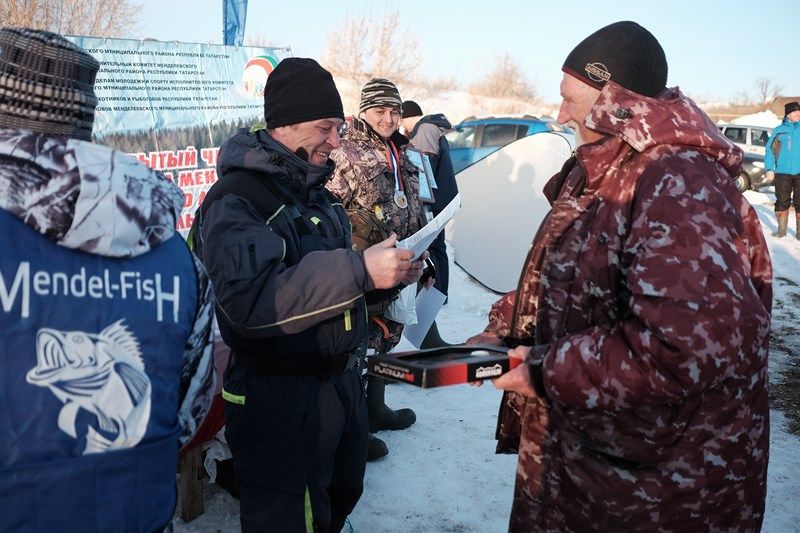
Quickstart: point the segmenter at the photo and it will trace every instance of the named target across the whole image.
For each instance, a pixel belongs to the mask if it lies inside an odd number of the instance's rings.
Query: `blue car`
[[[450,148],[450,156],[456,173],[480,160],[504,146],[518,139],[541,132],[560,132],[574,143],[574,133],[570,128],[559,125],[552,117],[537,117],[528,115],[518,116],[494,116],[477,118],[471,117],[464,120],[446,135]]]

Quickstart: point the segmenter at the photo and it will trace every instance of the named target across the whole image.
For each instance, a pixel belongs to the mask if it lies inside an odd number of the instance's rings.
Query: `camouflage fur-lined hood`
[[[671,89],[659,98],[648,98],[630,91],[612,82],[607,82],[585,122],[588,128],[619,137],[638,152],[643,152],[649,148],[661,145],[672,145],[694,148],[722,164],[732,176],[738,176],[741,172],[742,151],[722,134],[709,117],[676,87]]]
[[[310,188],[323,185],[329,179],[334,167],[330,158],[325,166],[311,164],[292,152],[270,136],[266,129],[255,128],[251,129],[243,128],[221,146],[218,159],[218,172],[221,176],[238,169],[267,175],[294,193],[304,197]]]
[[[129,155],[104,146],[61,136],[52,136],[21,129],[0,129],[0,208],[14,214],[29,226],[61,246],[107,257],[134,257],[145,253],[171,238],[175,232],[175,224],[183,204],[183,194],[177,186]]]

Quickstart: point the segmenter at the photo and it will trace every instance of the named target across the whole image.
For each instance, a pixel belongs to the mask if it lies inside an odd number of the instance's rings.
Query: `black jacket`
[[[220,181],[211,188],[202,206],[196,246],[205,263],[214,286],[220,330],[225,341],[235,353],[267,358],[317,358],[344,354],[356,350],[366,334],[366,314],[363,293],[373,288],[365,267],[362,252],[352,251],[349,222],[344,210],[323,187],[333,168],[331,161],[324,167],[309,164],[272,139],[266,130],[254,132],[242,129],[221,147],[218,162]]]

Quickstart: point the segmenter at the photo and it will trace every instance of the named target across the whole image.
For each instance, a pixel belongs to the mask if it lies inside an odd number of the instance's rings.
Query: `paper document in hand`
[[[398,345],[393,351],[407,351],[419,349],[425,336],[430,328],[447,297],[434,287],[422,288],[416,296],[416,307],[417,323],[405,326],[402,333],[401,340],[402,346]]]
[[[452,201],[430,222],[417,232],[409,237],[396,243],[396,247],[409,249],[413,251],[413,256],[412,261],[418,259],[421,255],[430,245],[439,233],[445,226],[457,213],[461,206],[460,194],[456,194]]]

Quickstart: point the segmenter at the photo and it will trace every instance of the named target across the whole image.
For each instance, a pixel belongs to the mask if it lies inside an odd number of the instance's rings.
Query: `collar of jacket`
[[[444,133],[453,129],[451,124],[444,114],[426,115],[420,119],[408,135],[409,139],[413,138],[416,134],[419,127],[424,124],[431,124],[441,129],[443,134]]]
[[[252,129],[242,128],[220,148],[218,167],[221,176],[235,169],[240,169],[267,174],[290,192],[304,197],[309,189],[322,186],[330,178],[335,164],[329,159],[324,166],[314,165],[305,160],[271,137],[266,129]]]
[[[357,142],[364,142],[376,145],[376,148],[385,149],[386,143],[380,135],[365,121],[354,117],[352,120],[352,125],[345,134],[344,138]],[[409,139],[398,131],[396,130],[389,139],[399,151],[404,146],[409,143]]]
[[[671,145],[697,151],[720,163],[732,175],[739,175],[743,152],[722,134],[712,120],[676,87],[664,91],[657,98],[649,98],[630,91],[613,82],[607,82],[585,121],[586,126],[607,136],[595,142],[579,147],[576,154],[587,175],[587,189],[593,189],[598,177],[608,172],[608,165],[624,156],[625,152],[632,150],[640,153],[656,146]]]
[[[345,132],[341,149],[346,152],[371,150],[378,154],[376,159],[382,163],[381,172],[390,172],[387,156],[387,145],[379,135],[364,121],[354,118],[352,126]],[[405,175],[418,174],[418,169],[407,156],[404,147],[408,143],[408,139],[399,132],[395,132],[390,139],[397,149],[400,156],[400,165]]]

